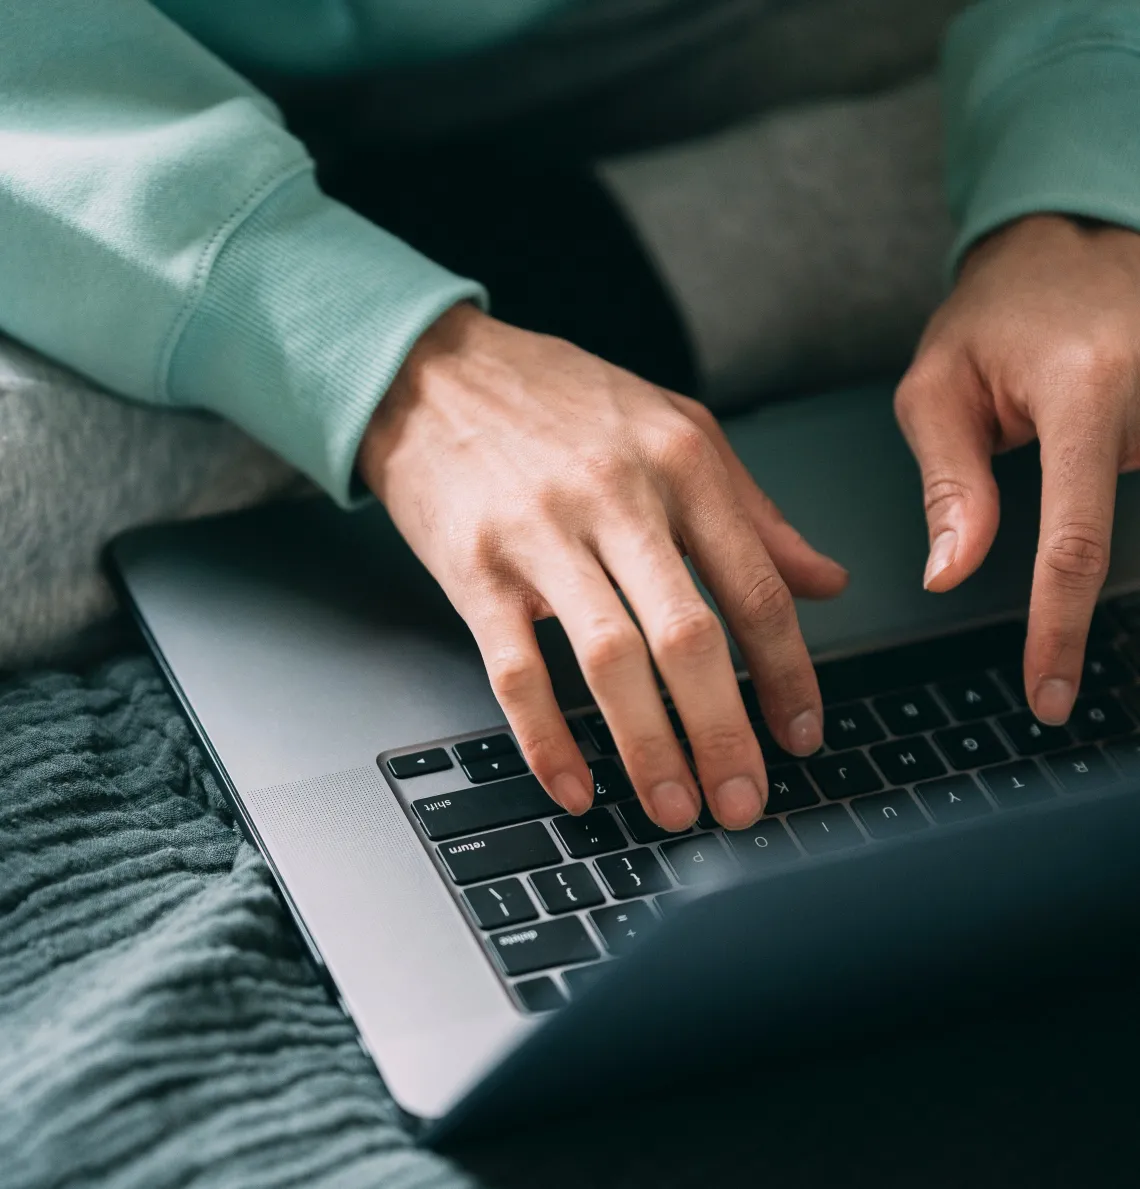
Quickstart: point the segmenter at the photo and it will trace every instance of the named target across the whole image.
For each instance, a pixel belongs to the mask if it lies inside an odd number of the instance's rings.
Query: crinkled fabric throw
[[[442,1158],[412,1148],[376,1073],[357,1047],[351,1025],[329,1001],[302,953],[260,859],[239,835],[203,760],[150,660],[132,657],[83,675],[50,673],[0,683],[0,1184],[6,1189],[99,1185],[100,1189],[164,1189],[169,1186],[316,1187],[467,1185],[469,1180]]]

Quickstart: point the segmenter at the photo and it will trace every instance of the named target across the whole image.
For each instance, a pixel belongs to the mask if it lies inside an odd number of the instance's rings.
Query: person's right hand
[[[536,640],[533,621],[553,615],[560,620],[648,815],[668,830],[688,828],[700,810],[700,793],[673,731],[653,672],[655,663],[681,717],[711,811],[728,828],[744,828],[761,816],[768,792],[764,762],[740,695],[723,626],[701,596],[682,559],[686,553],[721,610],[748,663],[766,721],[778,742],[795,755],[810,755],[823,741],[820,695],[789,592],[820,598],[840,592],[847,572],[812,549],[756,487],[711,415],[696,402],[662,390],[563,341],[518,330],[465,305],[449,311],[418,341],[365,433],[358,459],[359,471],[474,632],[493,688],[532,770],[556,802],[572,814],[592,804],[591,775],[556,702]],[[636,624],[614,586],[633,608]]]

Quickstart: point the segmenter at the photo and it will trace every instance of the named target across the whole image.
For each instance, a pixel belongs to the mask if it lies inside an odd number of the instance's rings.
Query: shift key
[[[443,843],[437,848],[455,883],[466,884],[560,863],[563,858],[543,822],[532,822]]]
[[[533,775],[525,775],[489,784],[419,799],[412,802],[412,806],[429,838],[439,840],[530,820],[562,812]]]

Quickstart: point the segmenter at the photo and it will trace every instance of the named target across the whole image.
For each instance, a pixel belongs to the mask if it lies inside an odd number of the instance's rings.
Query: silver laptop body
[[[673,912],[642,946],[557,1014],[527,1015],[516,1006],[376,759],[384,752],[501,729],[503,722],[466,629],[378,508],[346,515],[322,500],[309,500],[211,520],[134,532],[112,545],[109,562],[150,644],[216,767],[246,831],[269,864],[306,943],[397,1102],[436,1143],[557,1105],[558,1110],[700,1074],[702,1062],[756,1049],[769,1055],[828,1036],[827,1024],[874,1004],[912,1004],[972,966],[1011,975],[1049,953],[1059,930],[1087,938],[1086,919],[1107,904],[1139,903],[1126,854],[1140,836],[1140,797],[1090,798],[1082,815],[1065,814],[1069,802],[900,845],[865,849],[716,890]],[[795,525],[852,571],[850,590],[834,603],[801,606],[801,623],[816,658],[849,655],[1014,614],[1026,605],[1036,533],[1038,472],[1032,452],[999,460],[1004,525],[980,575],[952,595],[929,596],[920,585],[927,544],[917,472],[893,422],[888,392],[873,389],[767,407],[727,425],[738,451]],[[1140,485],[1127,476],[1120,487],[1109,594],[1140,588]],[[551,630],[547,652],[566,709],[590,703],[562,640]],[[669,1040],[700,1016],[703,1054],[679,1061]],[[415,796],[448,793],[455,771],[421,777]]]

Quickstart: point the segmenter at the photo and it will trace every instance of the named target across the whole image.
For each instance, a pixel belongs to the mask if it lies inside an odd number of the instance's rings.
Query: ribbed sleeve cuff
[[[947,106],[949,192],[952,207],[960,213],[961,229],[950,255],[952,275],[972,243],[1009,221],[1032,213],[1051,212],[1101,219],[1140,231],[1140,55],[1131,50],[1103,44],[1073,48],[1022,73],[982,99],[949,95]]]
[[[487,304],[482,286],[456,276],[319,191],[308,170],[283,182],[240,223],[214,257],[205,283],[170,356],[165,395],[170,402],[208,408],[232,420],[312,478],[345,507],[354,502],[353,469],[359,443],[370,418],[417,338],[445,311],[465,299]]]

